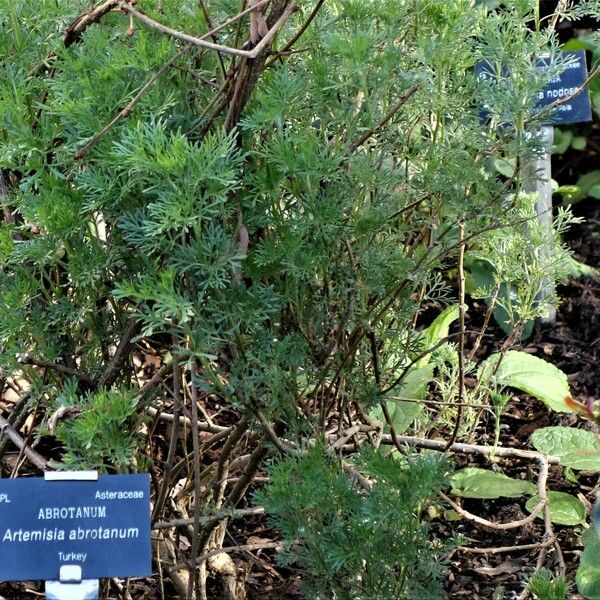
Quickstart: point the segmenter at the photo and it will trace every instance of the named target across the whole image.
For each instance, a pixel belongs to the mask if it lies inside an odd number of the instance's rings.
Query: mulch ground
[[[571,281],[558,289],[562,300],[555,325],[536,328],[531,338],[523,343],[520,349],[553,363],[567,374],[574,398],[600,397],[600,371],[598,364],[600,349],[600,281],[592,278]],[[458,551],[452,556],[446,588],[449,599],[490,600],[509,600],[517,597],[523,588],[523,579],[535,566],[539,550],[480,555]],[[511,403],[503,421],[501,445],[532,449],[528,442],[530,435],[538,428],[555,425],[586,426],[576,416],[552,413],[541,403],[527,397]],[[543,540],[544,530],[542,521],[538,519],[534,524],[517,530],[493,531],[463,520],[453,529],[462,534],[470,546],[478,548],[494,548],[535,543]],[[567,241],[579,260],[591,266],[600,266],[600,210],[598,201],[586,201],[573,208],[575,213],[586,218],[585,222],[572,228]],[[466,500],[462,507],[480,516],[496,522],[506,522],[526,517],[525,499],[505,499],[493,501]],[[579,484],[571,484],[564,479],[562,466],[551,466],[547,489],[583,495],[592,504],[600,482],[597,475],[580,475]],[[582,548],[580,538],[581,528],[554,525],[567,569],[567,579],[573,583]],[[503,460],[497,463],[503,473],[516,478],[527,478],[529,465],[525,461]],[[494,351],[503,339],[500,331],[497,336],[487,337],[488,347],[483,349],[484,356]],[[552,570],[558,568],[554,549],[549,549],[544,566]],[[469,458],[468,465],[491,468],[484,458],[476,460]],[[470,318],[477,322],[482,317],[471,307]],[[579,598],[573,586],[569,599]]]

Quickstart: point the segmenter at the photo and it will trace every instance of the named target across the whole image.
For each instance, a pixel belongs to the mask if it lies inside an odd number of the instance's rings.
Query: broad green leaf
[[[568,270],[570,276],[575,278],[588,277],[600,277],[600,271],[596,268],[585,264],[578,261],[572,256],[568,256],[566,260],[565,266]],[[600,200],[600,186],[598,186],[599,195],[598,197]]]
[[[576,575],[576,582],[579,593],[589,600],[600,600],[600,538],[595,534],[591,541],[585,547],[580,559],[579,565]]]
[[[536,494],[536,487],[532,482],[513,479],[503,474],[484,469],[476,468],[465,468],[454,473],[450,478],[452,486],[452,494],[458,496],[468,498],[491,499],[503,497],[515,498],[524,495]]]
[[[493,161],[494,166],[497,171],[505,177],[510,178],[514,176],[516,163],[514,159],[506,159],[498,158]]]
[[[539,429],[532,434],[531,443],[538,451],[559,456],[562,465],[574,469],[581,470],[600,471],[600,441],[597,434],[585,430],[560,426]]]
[[[565,202],[571,204],[580,201],[588,195],[590,195],[595,198],[596,186],[600,184],[600,170],[593,170],[580,176],[575,185],[580,189],[580,192],[565,199]],[[590,190],[594,190],[592,195],[590,194]]]
[[[438,315],[431,325],[423,331],[423,337],[425,344],[425,349],[430,348],[445,338],[449,335],[449,328],[451,324],[459,318],[459,305],[453,305],[448,307]]]
[[[581,190],[578,186],[574,185],[564,185],[559,187],[555,191],[555,193],[560,195],[567,200],[571,199],[578,196],[581,192]]]
[[[594,184],[588,191],[588,196],[589,196],[595,199],[600,199],[600,184]]]
[[[553,154],[562,154],[567,151],[570,145],[573,138],[572,132],[568,131],[563,131],[555,127]]]
[[[518,351],[509,351],[503,356],[498,370],[494,372],[501,354],[494,354],[481,364],[478,373],[479,379],[484,383],[490,383],[502,386],[516,388],[534,397],[548,405],[552,409],[559,412],[573,412],[564,399],[571,396],[566,374],[550,363],[533,355]]]
[[[579,37],[567,41],[566,43],[562,45],[562,50],[564,51],[581,50],[579,49],[592,50],[593,46],[583,38]]]
[[[427,366],[416,368],[410,371],[404,379],[401,385],[394,391],[394,395],[413,400],[424,400],[427,392],[427,386],[433,379],[433,365],[427,365]],[[406,431],[423,410],[423,406],[422,402],[409,402],[395,399],[391,397],[386,400],[386,405],[388,409],[395,432],[400,434]],[[380,421],[384,424],[384,430],[389,430],[384,417],[383,411],[379,405],[375,405],[371,411],[369,416]]]
[[[586,512],[585,507],[579,499],[567,493],[555,491],[549,491],[547,495],[548,501],[548,505],[552,522],[557,524],[573,526],[586,522]],[[528,511],[532,512],[539,502],[539,496],[536,495],[528,500],[525,506]],[[543,518],[543,512],[538,515],[538,518]]]

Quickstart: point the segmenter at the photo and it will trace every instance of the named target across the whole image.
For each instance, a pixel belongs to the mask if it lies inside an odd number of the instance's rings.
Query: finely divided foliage
[[[223,448],[217,465],[201,464],[199,447],[178,447],[177,417],[167,456],[154,455],[158,487],[154,518],[165,517],[166,493],[186,469],[196,486],[189,514],[236,506],[242,499],[266,456],[279,450],[295,456],[272,468],[272,485],[260,497],[289,539],[285,559],[305,569],[307,597],[406,598],[439,589],[428,563],[437,550],[417,515],[441,486],[447,466],[430,458],[402,460],[366,452],[347,462],[332,459],[330,426],[340,434],[360,422],[369,431],[369,411],[401,384],[413,364],[432,351],[444,401],[488,401],[487,387],[465,396],[464,378],[476,365],[456,360],[456,346],[442,340],[428,349],[414,327],[423,302],[447,302],[453,294],[444,275],[467,253],[493,261],[493,284],[479,295],[491,297],[495,285],[511,285],[518,309],[508,312],[509,326],[518,330],[546,309],[535,299],[546,277],[562,276],[569,256],[556,234],[549,240],[535,227],[533,197],[521,193],[526,177],[518,167],[540,148],[533,100],[552,72],[537,72],[533,57],[556,50],[552,32],[534,28],[535,2],[520,0],[497,12],[470,0],[331,0],[297,3],[274,0],[240,16],[245,4],[231,0],[109,0],[94,7],[81,0],[0,0],[0,384],[23,385],[40,434],[56,435],[66,452],[53,458],[62,465],[123,471],[148,469],[156,424],[144,420],[171,405],[198,439],[197,395],[236,413],[239,423],[228,430],[207,424]],[[223,542],[224,528],[214,518],[191,534],[190,561]],[[503,85],[478,84],[471,69],[480,58],[511,66]],[[137,380],[132,356],[137,348],[161,358],[161,370],[151,381]],[[230,462],[241,455],[251,455],[233,489],[226,484]],[[455,437],[466,429],[453,405],[442,416]],[[518,166],[507,178],[492,167],[503,157]],[[167,34],[162,25],[193,36],[190,45]],[[314,493],[319,499],[309,519],[301,507]],[[486,103],[492,125],[480,124],[480,104]],[[336,531],[327,512],[339,499],[339,511],[330,517],[345,531]],[[552,244],[552,259],[535,249],[543,242]],[[205,594],[206,570],[200,570],[199,595]],[[416,495],[397,491],[417,480]],[[202,47],[200,37],[226,50]],[[280,496],[298,493],[287,507]],[[400,545],[404,536],[416,544],[413,549]],[[372,479],[369,492],[355,483]],[[382,552],[391,563],[375,564]],[[465,334],[461,310],[459,338]]]

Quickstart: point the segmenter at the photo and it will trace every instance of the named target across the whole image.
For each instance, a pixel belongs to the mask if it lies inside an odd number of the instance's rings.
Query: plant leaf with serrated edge
[[[600,471],[600,441],[595,433],[580,429],[558,426],[539,429],[532,434],[531,443],[538,451],[559,456],[562,465],[578,470]]]
[[[559,412],[574,412],[573,408],[569,406],[567,399],[571,399],[569,386],[566,374],[550,363],[538,357],[519,351],[509,351],[503,356],[498,370],[494,373],[500,354],[494,354],[482,363],[478,371],[478,377],[482,383],[493,383],[500,386],[516,388],[542,401],[552,409]]]
[[[536,487],[532,482],[513,479],[503,474],[484,469],[476,468],[465,468],[454,473],[450,479],[452,486],[451,494],[466,498],[491,499],[503,497],[515,498],[524,495],[531,495],[536,493]]]
[[[586,519],[586,512],[585,507],[579,499],[565,492],[553,491],[549,491],[547,494],[549,511],[552,522],[558,524],[572,526],[585,523]],[[539,502],[539,496],[536,495],[528,500],[525,506],[526,510],[531,513]],[[536,517],[543,518],[543,512]]]

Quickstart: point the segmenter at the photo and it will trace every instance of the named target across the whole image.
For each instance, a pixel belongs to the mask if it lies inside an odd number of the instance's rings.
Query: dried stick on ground
[[[260,549],[279,549],[284,545],[280,542],[264,542],[266,543],[248,544],[216,549],[208,552],[198,557],[198,563],[223,553],[228,553],[242,551],[248,551]],[[178,564],[171,567],[174,569],[182,569],[186,565]]]
[[[550,546],[554,544],[554,539],[550,539],[542,542],[536,543],[517,545],[509,546],[480,548],[472,547],[463,547],[459,548],[460,552],[480,554],[488,554],[492,555],[495,554],[508,553],[538,549]]]
[[[518,521],[500,524],[483,519],[463,509],[442,493],[440,496],[461,515],[486,527],[498,530],[512,529],[530,523],[543,509],[544,513],[545,538],[542,542],[520,546],[474,549],[467,548],[461,549],[468,552],[489,553],[496,553],[539,548],[540,552],[536,566],[536,572],[543,566],[547,548],[554,545],[560,572],[564,574],[565,565],[561,549],[558,543],[552,526],[546,488],[549,464],[560,464],[560,457],[548,455],[538,452],[512,448],[480,446],[471,444],[454,443],[450,446],[449,451],[470,454],[478,454],[508,458],[520,458],[539,461],[540,469],[537,486],[539,501],[533,512],[527,517]],[[446,444],[442,442],[405,436],[401,436],[400,441],[408,446],[426,448],[442,451],[446,449]],[[393,444],[391,436],[382,436],[382,443]],[[529,593],[525,588],[518,599],[523,600],[528,597]]]
[[[465,519],[473,521],[485,527],[496,530],[507,530],[522,527],[530,523],[543,511],[547,508],[547,492],[546,488],[548,475],[548,462],[542,455],[538,459],[540,472],[539,473],[537,486],[539,501],[529,516],[522,519],[505,523],[496,523],[473,514],[465,510],[443,493],[440,493],[440,497]]]
[[[559,456],[547,455],[539,452],[499,446],[484,446],[472,444],[459,443],[455,443],[447,450],[454,453],[475,454],[490,456],[496,456],[504,458],[519,458],[533,460],[538,460],[543,457],[550,464],[560,464],[560,460]],[[426,439],[408,436],[398,436],[400,443],[409,447],[424,448],[441,451],[445,451],[446,442]],[[391,436],[387,435],[382,435],[382,444],[393,445]]]
[[[263,507],[255,507],[253,508],[226,510],[214,515],[202,516],[199,520],[200,524],[205,524],[211,519],[218,519],[227,518],[231,519],[238,518],[242,519],[249,516],[262,515],[266,512]],[[184,519],[175,519],[168,521],[160,521],[153,524],[152,529],[155,530],[165,529],[189,526],[195,524],[195,518],[186,518]]]
[[[147,406],[145,411],[148,416],[158,418],[158,420],[171,423],[174,421],[175,417],[173,414],[159,411],[159,410],[152,406]],[[227,432],[232,428],[209,423],[205,421],[198,421],[197,424],[199,430],[204,432],[215,433]],[[178,416],[179,422],[181,427],[191,428],[192,424],[192,420],[185,416]]]

